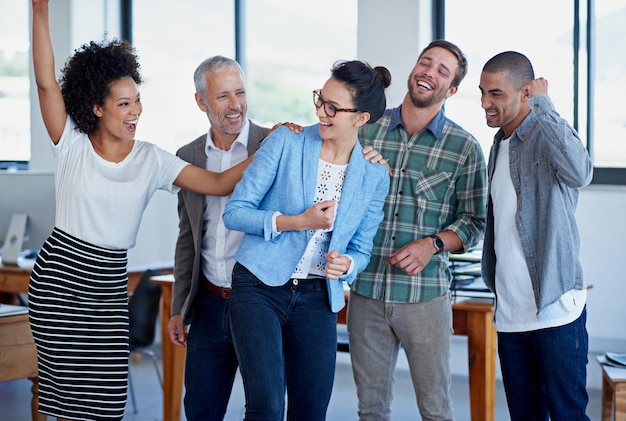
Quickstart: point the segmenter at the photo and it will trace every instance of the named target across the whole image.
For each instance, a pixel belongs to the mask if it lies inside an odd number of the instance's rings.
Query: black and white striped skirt
[[[125,409],[127,390],[129,348],[127,282],[127,250],[113,250],[91,245],[56,228],[43,246],[32,271],[29,290],[29,317],[38,355],[39,381],[39,411],[45,414],[75,420],[121,420]]]

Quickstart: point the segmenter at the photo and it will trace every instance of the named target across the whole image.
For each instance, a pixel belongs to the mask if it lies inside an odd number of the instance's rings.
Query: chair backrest
[[[152,344],[155,338],[156,328],[161,292],[161,285],[156,283],[150,282],[150,278],[161,273],[155,270],[147,270],[142,276],[129,301],[129,343],[131,351],[136,348],[148,347]]]

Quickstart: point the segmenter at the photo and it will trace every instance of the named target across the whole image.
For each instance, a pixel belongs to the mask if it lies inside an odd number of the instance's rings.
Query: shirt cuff
[[[344,276],[348,276],[349,275],[354,271],[354,267],[355,265],[353,260],[351,256],[347,255],[345,256],[350,259],[350,264],[349,268],[346,272]]]
[[[282,215],[282,213],[277,211],[272,215],[272,237],[274,237],[280,234],[280,233],[277,229],[276,220],[278,216]]]

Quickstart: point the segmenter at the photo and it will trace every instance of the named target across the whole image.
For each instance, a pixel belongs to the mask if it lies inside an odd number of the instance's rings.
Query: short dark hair
[[[438,47],[442,48],[450,52],[457,58],[458,62],[458,67],[456,71],[455,76],[451,84],[451,87],[459,86],[462,81],[467,74],[468,66],[467,58],[460,48],[456,45],[448,41],[442,39],[438,39],[433,41],[427,46],[423,49],[418,58],[418,60],[429,50],[433,48]]]
[[[131,77],[137,84],[141,83],[140,68],[134,48],[127,41],[115,39],[111,41],[89,42],[76,49],[74,55],[68,59],[62,71],[62,75],[59,81],[67,112],[74,121],[79,131],[88,134],[97,129],[99,123],[97,117],[93,112],[93,105],[103,105],[107,96],[110,95],[110,84],[125,77]]]
[[[508,79],[512,82],[516,89],[521,89],[523,85],[530,81],[535,79],[533,67],[529,59],[524,55],[518,52],[512,51],[506,51],[496,55],[487,61],[483,68],[482,72],[491,73],[508,72]]]
[[[386,97],[385,90],[391,83],[391,75],[388,69],[382,66],[373,67],[362,61],[355,60],[336,62],[331,70],[332,77],[337,80],[346,84],[351,93],[354,106],[358,110],[370,113],[370,118],[368,123],[374,123],[382,116],[386,108]]]

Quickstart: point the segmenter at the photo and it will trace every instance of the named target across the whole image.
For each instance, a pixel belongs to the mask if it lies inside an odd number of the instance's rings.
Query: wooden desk
[[[0,292],[15,293],[27,293],[28,291],[30,276],[31,272],[31,268],[27,268],[8,266],[0,266]]]
[[[601,364],[602,372],[602,421],[626,421],[626,369],[622,368],[613,367],[602,364],[603,357],[597,357],[598,362]]]
[[[183,380],[186,352],[186,348],[179,347],[172,344],[169,339],[168,326],[170,318],[174,279],[172,275],[159,275],[151,278],[151,281],[162,285],[162,294],[160,311],[161,315],[162,341],[163,369],[163,419],[170,421],[180,421]]]
[[[468,336],[469,377],[471,416],[472,421],[494,421],[495,413],[495,380],[496,358],[496,332],[492,322],[493,312],[493,304],[491,299],[474,298],[452,303],[454,331],[456,335]],[[172,289],[174,279],[171,274],[152,277],[152,281],[162,284],[162,302],[161,307],[162,339],[164,375],[164,412],[163,419],[174,421],[179,421],[180,417],[185,354],[185,349],[175,346],[170,342],[167,328],[169,323],[171,305]],[[338,315],[338,323],[345,323],[345,308]]]
[[[492,299],[470,298],[452,303],[454,335],[468,336],[468,353],[471,420],[476,421],[482,420],[489,421],[495,421],[496,345],[497,339],[495,327],[492,322],[494,309]]]
[[[28,291],[31,272],[32,267],[4,266],[0,265],[0,292],[13,293],[27,293]],[[128,277],[128,290],[133,291],[145,270],[129,270]]]
[[[29,326],[28,315],[25,314],[21,315],[0,317],[0,381],[8,381],[26,378],[30,379],[33,384],[31,390],[33,394],[31,401],[31,412],[33,421],[46,421],[46,416],[38,413],[38,378],[37,355],[33,337]]]
[[[6,381],[27,378],[33,382],[32,389],[31,411],[33,420],[45,420],[46,416],[38,413],[38,374],[36,349],[28,321],[28,315],[0,317],[0,381]],[[31,269],[18,267],[0,266],[0,291],[15,294],[28,292]]]

